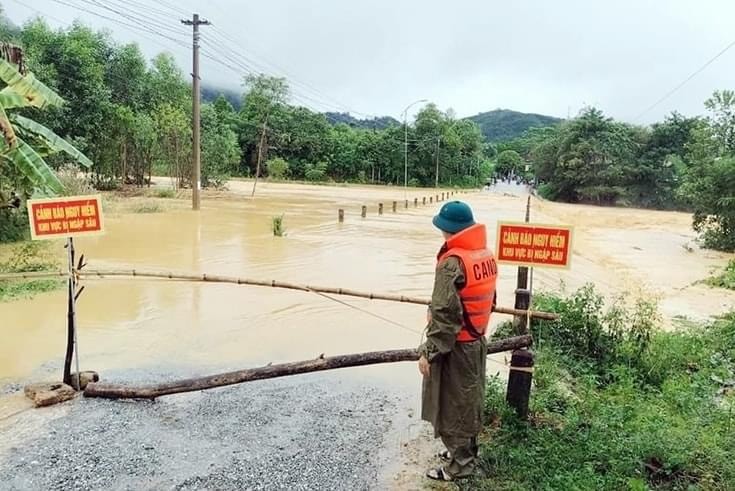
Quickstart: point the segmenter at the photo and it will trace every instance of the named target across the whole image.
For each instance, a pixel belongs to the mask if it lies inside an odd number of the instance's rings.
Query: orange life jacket
[[[469,342],[474,341],[485,335],[494,304],[498,269],[493,252],[487,248],[486,229],[483,224],[476,224],[449,238],[440,251],[437,257],[437,266],[444,260],[451,256],[459,258],[466,279],[465,284],[459,291],[463,309],[463,325],[457,337],[457,342]]]

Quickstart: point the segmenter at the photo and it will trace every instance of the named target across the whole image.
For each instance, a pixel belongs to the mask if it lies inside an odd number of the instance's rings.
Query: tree
[[[693,209],[693,226],[696,231],[701,233],[706,247],[727,251],[735,251],[735,156],[728,156],[699,163],[689,169],[685,182],[681,190],[682,195],[688,200]]]
[[[735,91],[729,90],[717,91],[713,93],[712,97],[706,100],[704,104],[707,109],[711,111],[712,115],[709,119],[713,132],[720,147],[720,154],[735,154]]]
[[[266,167],[269,177],[275,179],[283,179],[286,177],[289,170],[289,165],[287,161],[279,157],[270,159],[266,163]]]
[[[180,187],[191,182],[191,168],[190,164],[191,148],[191,127],[189,118],[181,109],[169,104],[162,104],[156,108],[152,116],[157,140],[157,158],[161,164],[168,167],[169,175],[175,178],[175,187]]]
[[[269,140],[278,138],[278,132],[268,131],[283,124],[285,117],[286,104],[289,94],[289,88],[285,79],[280,77],[273,77],[262,74],[257,75],[250,75],[245,78],[245,84],[247,91],[243,99],[243,106],[240,113],[241,125],[241,136],[240,141],[244,156],[249,156],[249,160],[257,179],[260,162],[267,159]]]
[[[229,178],[240,160],[240,150],[236,133],[227,124],[226,114],[220,115],[212,104],[204,104],[201,111],[202,137],[202,186],[208,186],[221,187]]]
[[[640,138],[641,142],[641,152],[636,165],[632,170],[631,183],[629,187],[629,195],[634,203],[648,207],[663,208],[681,207],[682,203],[678,195],[677,191],[680,186],[687,168],[686,162],[687,146],[692,141],[692,131],[698,123],[698,118],[686,118],[678,113],[674,112],[663,121],[652,125],[650,132],[641,130]]]
[[[713,114],[705,121],[697,121],[691,132],[691,141],[686,145],[688,162],[684,182],[678,194],[693,208],[693,228],[702,234],[702,238],[706,247],[729,251],[735,251],[735,151],[733,138],[735,134],[735,122],[733,118],[733,110],[735,106],[735,94],[731,91],[716,91],[711,98],[705,101],[705,105]]]
[[[78,150],[47,128],[33,120],[17,114],[8,114],[12,109],[31,108],[41,109],[51,106],[61,106],[63,101],[58,95],[38,80],[30,73],[22,74],[9,62],[0,57],[0,79],[6,85],[0,92],[0,129],[3,138],[0,142],[0,158],[5,164],[0,172],[8,177],[27,190],[44,195],[54,195],[63,192],[63,186],[43,157],[63,151],[74,160],[87,167],[91,166],[92,162]],[[4,190],[0,188],[0,198],[3,203],[8,202]],[[13,179],[13,174],[20,179]]]
[[[520,154],[514,150],[505,150],[498,154],[496,161],[496,166],[495,168],[496,172],[502,176],[517,175],[523,170],[523,160]]]
[[[627,125],[613,121],[596,108],[585,108],[576,119],[558,125],[549,139],[537,146],[532,153],[537,177],[545,186],[540,190],[548,198],[574,202],[581,201],[602,204],[612,204],[625,197],[627,187],[630,183],[630,176],[639,148],[635,130]]]

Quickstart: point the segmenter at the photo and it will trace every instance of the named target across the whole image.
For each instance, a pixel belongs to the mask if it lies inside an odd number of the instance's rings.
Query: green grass
[[[714,287],[730,289],[735,291],[735,258],[728,263],[725,269],[721,274],[712,276],[704,281],[707,284]]]
[[[165,188],[163,189],[159,189],[155,190],[154,195],[155,197],[160,198],[175,198],[176,196],[176,192],[174,189],[170,188]]]
[[[151,201],[139,203],[132,208],[133,213],[157,213],[163,211],[163,207],[158,203]]]
[[[656,319],[646,301],[629,308],[620,305],[604,310],[593,290],[586,288],[566,299],[547,296],[536,303],[538,308],[560,311],[561,321],[537,323],[532,327],[536,338],[542,341],[537,347],[530,422],[519,422],[504,402],[505,386],[495,378],[487,385],[486,412],[488,424],[481,449],[482,476],[462,485],[463,489],[521,490],[532,489],[557,490],[687,490],[692,489],[715,490],[735,489],[735,437],[733,415],[735,375],[735,313],[707,325],[679,332],[659,332],[648,319]]]
[[[47,242],[24,242],[14,248],[7,259],[0,263],[0,273],[38,272],[37,271],[57,270],[60,266],[50,255]],[[9,301],[20,298],[29,298],[37,294],[54,290],[63,286],[65,281],[57,279],[37,279],[33,280],[22,280],[0,281],[0,301]]]

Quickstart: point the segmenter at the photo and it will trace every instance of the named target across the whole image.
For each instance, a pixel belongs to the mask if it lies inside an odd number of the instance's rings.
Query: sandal
[[[426,477],[433,480],[441,481],[450,482],[454,481],[454,478],[447,472],[441,467],[431,469],[426,472]]]
[[[443,460],[447,461],[451,461],[451,454],[449,450],[443,450],[437,454],[437,458],[438,457]]]

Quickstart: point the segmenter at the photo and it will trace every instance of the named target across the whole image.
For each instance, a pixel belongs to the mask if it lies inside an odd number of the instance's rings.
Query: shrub
[[[326,173],[328,166],[327,162],[321,162],[317,164],[305,164],[305,170],[304,175],[306,180],[314,182],[326,181]]]
[[[279,215],[281,216],[276,216],[272,217],[272,231],[274,236],[282,237],[285,233],[285,229],[283,223],[283,215]]]
[[[72,164],[65,164],[57,170],[57,176],[63,185],[64,187],[64,195],[67,196],[88,195],[96,192],[90,178],[80,170],[79,166]]]
[[[46,271],[57,269],[59,265],[49,252],[47,242],[32,242],[28,241],[20,244],[13,249],[8,259],[0,263],[0,273],[12,273]],[[55,279],[39,279],[35,280],[24,280],[0,281],[0,300],[9,300],[20,297],[26,297],[34,294],[53,290],[63,285],[63,281]]]
[[[276,179],[285,179],[287,175],[289,170],[289,166],[288,162],[281,158],[271,158],[266,163],[266,167],[269,177]]]

